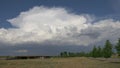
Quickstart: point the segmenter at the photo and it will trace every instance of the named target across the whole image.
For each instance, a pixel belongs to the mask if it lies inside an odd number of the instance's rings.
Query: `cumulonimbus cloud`
[[[21,44],[29,42],[40,43],[48,43],[48,42],[55,45],[58,44],[64,44],[81,45],[87,45],[102,41],[104,39],[115,39],[119,38],[120,34],[120,23],[119,21],[115,21],[112,19],[107,19],[98,21],[94,23],[91,23],[92,19],[93,20],[91,16],[86,14],[79,15],[72,13],[68,12],[65,8],[58,8],[56,7],[50,8],[42,6],[37,6],[27,11],[23,12],[22,12],[15,18],[7,20],[11,23],[11,25],[15,27],[16,28],[11,28],[7,29],[1,28],[0,31],[0,42],[14,44]]]

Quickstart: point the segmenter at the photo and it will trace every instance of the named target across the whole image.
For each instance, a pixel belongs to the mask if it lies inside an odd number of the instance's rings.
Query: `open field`
[[[33,59],[19,60],[0,60],[0,68],[120,68],[120,63],[118,59],[118,62],[112,61],[111,59],[111,62],[109,58],[109,60],[103,59],[96,59],[90,58],[80,57],[76,57],[74,58],[57,58],[43,59]]]

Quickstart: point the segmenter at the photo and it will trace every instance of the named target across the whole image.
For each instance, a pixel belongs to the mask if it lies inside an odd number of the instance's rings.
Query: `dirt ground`
[[[33,59],[19,60],[0,60],[0,68],[120,68],[120,59],[116,59],[112,58],[114,59],[110,59],[96,58],[98,59],[93,58],[79,57],[75,57],[73,58],[57,58],[43,59]]]

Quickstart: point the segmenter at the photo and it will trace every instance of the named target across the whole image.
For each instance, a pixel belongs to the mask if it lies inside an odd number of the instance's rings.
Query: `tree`
[[[120,38],[119,38],[116,46],[115,47],[116,50],[118,55],[120,56]]]
[[[98,50],[97,53],[98,55],[96,56],[101,57],[102,57],[102,50],[100,46],[98,46]]]
[[[60,53],[61,57],[67,57],[68,55],[69,54],[65,51]]]
[[[106,40],[105,45],[103,49],[103,55],[106,59],[107,58],[111,57],[112,53],[112,45],[110,41],[108,40]]]
[[[94,46],[92,52],[91,51],[92,57],[96,58],[97,56],[97,50],[96,46]]]
[[[69,57],[75,57],[75,53],[72,53],[70,52],[68,53]]]

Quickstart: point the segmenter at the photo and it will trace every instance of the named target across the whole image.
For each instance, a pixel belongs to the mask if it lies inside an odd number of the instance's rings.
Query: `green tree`
[[[70,52],[68,53],[69,57],[75,57],[75,54]]]
[[[108,40],[106,40],[105,45],[103,49],[103,56],[106,58],[110,58],[113,52],[112,51],[112,45],[110,41]]]
[[[68,55],[69,54],[65,51],[60,53],[61,57],[67,57]]]
[[[98,47],[97,52],[97,57],[102,57],[102,49],[99,45]]]
[[[118,55],[120,56],[120,38],[119,38],[116,46],[115,47],[116,50]]]
[[[92,57],[96,58],[97,56],[97,50],[96,46],[94,46],[92,52],[91,51]]]

